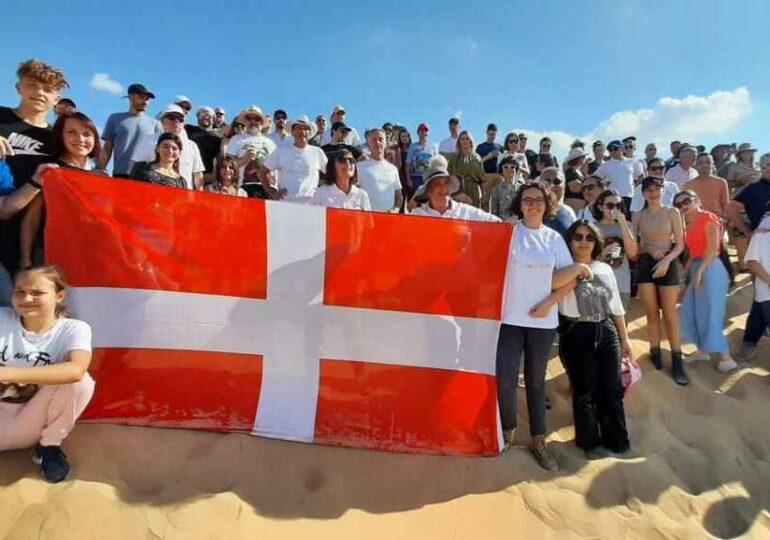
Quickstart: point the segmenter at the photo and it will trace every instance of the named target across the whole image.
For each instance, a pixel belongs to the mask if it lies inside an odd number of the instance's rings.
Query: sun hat
[[[448,178],[450,181],[450,194],[453,194],[462,189],[459,180],[448,172],[447,166],[447,159],[440,155],[432,157],[429,163],[429,167],[423,178],[423,184],[416,190],[415,197],[424,197],[431,182],[440,178]]]
[[[750,143],[741,143],[738,147],[736,151],[736,155],[737,155],[743,152],[756,152],[757,150],[758,149],[752,147]]]
[[[309,127],[310,131],[309,138],[314,137],[317,133],[317,127],[315,122],[310,121],[307,115],[302,114],[297,116],[297,118],[293,120],[287,121],[287,128],[290,133],[295,125],[304,125]]]
[[[258,116],[262,119],[263,123],[266,121],[267,117],[257,105],[251,105],[240,112],[236,118],[239,122],[245,124],[245,118],[247,115],[254,114]]]
[[[582,147],[575,147],[570,150],[568,154],[565,158],[565,162],[569,163],[571,161],[588,155]]]
[[[180,115],[184,118],[186,116],[186,112],[178,105],[174,104],[169,104],[162,110],[158,113],[157,118],[159,120],[170,114],[176,114]]]

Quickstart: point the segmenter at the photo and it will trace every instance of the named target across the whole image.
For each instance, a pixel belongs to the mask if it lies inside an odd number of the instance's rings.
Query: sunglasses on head
[[[572,240],[578,242],[595,242],[597,239],[593,233],[590,232],[585,234],[577,233],[572,234]]]
[[[685,206],[688,206],[693,203],[693,198],[691,197],[684,197],[675,202],[674,205],[675,208],[681,208]]]

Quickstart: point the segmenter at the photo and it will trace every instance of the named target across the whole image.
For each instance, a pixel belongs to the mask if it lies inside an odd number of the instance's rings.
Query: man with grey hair
[[[366,132],[367,146],[369,150],[369,158],[358,163],[358,177],[359,185],[369,196],[372,210],[383,212],[398,212],[403,202],[399,173],[398,169],[385,159],[385,151],[387,143],[387,136],[385,130],[380,128],[373,128]]]
[[[224,108],[220,107],[216,107],[214,110],[215,115],[214,120],[213,126],[213,130],[217,135],[221,136],[229,129],[229,125],[225,121],[226,116],[226,112]]]
[[[214,165],[214,161],[219,153],[221,145],[221,137],[214,132],[215,110],[207,106],[202,106],[196,111],[197,125],[186,125],[185,129],[189,138],[198,145],[205,169],[204,174],[204,182],[207,184],[212,182],[215,176]]]
[[[697,157],[697,151],[695,147],[688,145],[684,145],[679,148],[678,156],[679,162],[675,165],[666,171],[664,179],[677,185],[681,191],[685,183],[693,179],[699,175],[693,167]]]
[[[317,130],[316,135],[310,139],[309,144],[315,146],[320,147],[322,146],[321,141],[324,136],[326,132],[327,122],[326,117],[322,114],[318,114],[315,119],[315,122]]]

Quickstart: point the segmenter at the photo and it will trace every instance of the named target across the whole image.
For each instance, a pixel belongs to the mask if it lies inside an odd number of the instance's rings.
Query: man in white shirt
[[[319,173],[325,170],[327,163],[327,157],[320,148],[308,144],[308,140],[315,134],[316,126],[304,115],[300,115],[296,120],[289,123],[288,125],[294,140],[293,144],[282,144],[262,162],[260,170],[260,179],[265,190],[273,199],[298,202],[305,202],[309,200],[319,185]],[[275,172],[280,172],[279,178],[275,179]]]
[[[439,153],[448,159],[457,152],[456,145],[460,130],[460,120],[454,117],[449,119],[448,125],[450,136],[439,143]]]
[[[292,144],[293,140],[287,129],[286,124],[288,116],[286,112],[281,109],[274,111],[273,117],[274,131],[267,136],[277,147],[284,143],[288,144]]]
[[[241,122],[245,127],[243,133],[233,136],[227,146],[225,154],[236,158],[239,166],[239,178],[243,180],[243,171],[246,164],[253,161],[260,164],[277,148],[274,142],[262,135],[261,130],[265,121],[265,115],[258,106],[253,105],[241,111],[235,120]]]
[[[607,187],[615,190],[623,200],[625,206],[624,210],[628,217],[630,217],[630,209],[633,197],[634,183],[634,175],[635,167],[633,162],[623,156],[624,144],[618,140],[613,140],[606,146],[610,153],[610,159],[606,161],[595,171],[594,175],[603,179],[608,183]]]
[[[636,144],[636,137],[630,136],[622,140],[624,146],[623,155],[634,162],[634,181],[635,185],[640,184],[642,179],[647,175],[646,170],[646,162],[645,158],[635,156]]]
[[[358,186],[368,194],[372,210],[384,212],[398,212],[403,202],[403,198],[401,188],[398,169],[384,158],[386,143],[386,132],[378,127],[367,131],[367,144],[370,151],[370,158],[358,163]]]
[[[693,147],[688,145],[680,147],[678,156],[679,163],[670,168],[665,175],[665,180],[675,183],[681,190],[686,182],[698,176],[697,172],[693,167],[697,157],[697,150]]]
[[[350,131],[346,135],[343,141],[346,144],[357,148],[361,146],[362,142],[358,133],[354,128],[350,127]],[[338,122],[344,123],[344,120],[346,115],[346,111],[343,106],[338,105],[333,108],[329,123],[332,125]],[[325,145],[331,142],[331,132],[329,130],[321,139],[321,146]]]
[[[189,189],[199,190],[203,188],[203,175],[205,168],[199,149],[196,143],[189,139],[184,128],[185,113],[183,109],[177,105],[173,104],[167,106],[158,116],[164,133],[170,133],[178,136],[182,142],[182,150],[179,162],[179,173],[185,180]],[[149,135],[138,143],[131,159],[132,163],[141,162],[151,162],[155,160],[155,148],[159,135]]]

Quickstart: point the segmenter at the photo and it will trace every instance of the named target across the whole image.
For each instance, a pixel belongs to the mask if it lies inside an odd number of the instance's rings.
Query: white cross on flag
[[[98,388],[85,417],[92,421],[150,426],[248,432],[260,436],[392,451],[493,455],[501,449],[495,380],[495,354],[510,226],[332,209],[180,190],[100,177],[75,171],[55,170],[44,184],[47,208],[46,245],[48,259],[61,267],[72,288],[69,304],[76,317],[89,321],[94,331],[94,357],[91,370]]]

